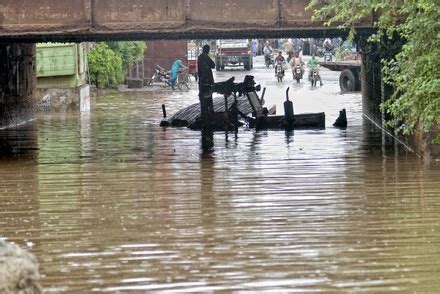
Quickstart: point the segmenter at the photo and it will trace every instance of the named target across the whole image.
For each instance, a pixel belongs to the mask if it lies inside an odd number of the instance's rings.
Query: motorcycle
[[[321,57],[323,57],[325,52],[325,49],[322,47],[317,47],[316,52],[315,51],[316,56]]]
[[[295,81],[296,79],[297,83],[300,83],[300,79],[302,79],[303,78],[302,69],[300,65],[296,65],[292,70],[293,70],[293,77]]]
[[[319,71],[318,66],[315,66],[310,69],[310,72],[311,70],[309,77],[309,81],[311,82],[311,86],[314,87],[315,87],[318,81],[320,81]]]
[[[164,83],[167,85],[169,85],[168,81],[170,77],[170,72],[158,65],[156,65],[156,67],[152,75],[148,84],[150,86],[154,83]]]
[[[273,54],[265,54],[265,64],[268,69],[270,65],[274,66],[274,58]]]
[[[324,54],[324,62],[331,62],[332,60],[332,53],[330,51],[326,51]]]
[[[284,77],[284,68],[283,68],[285,65],[286,64],[284,60],[283,62],[277,62],[276,67],[275,65],[275,69],[277,80],[278,82],[282,82]]]
[[[188,69],[182,69],[178,71],[177,79],[177,83],[176,84],[179,89],[182,90],[183,85],[184,86],[188,89],[190,89],[189,82],[190,84]],[[173,88],[174,90],[174,87]]]

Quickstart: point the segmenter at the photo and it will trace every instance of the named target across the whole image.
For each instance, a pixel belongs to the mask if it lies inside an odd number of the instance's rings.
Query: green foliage
[[[103,43],[98,43],[88,54],[88,62],[89,66],[90,78],[91,83],[95,84],[99,88],[115,88],[123,82],[124,78],[124,74],[122,58],[105,44]]]
[[[379,42],[385,39],[391,40],[396,36],[405,41],[402,49],[395,57],[382,60],[385,81],[394,87],[394,95],[382,105],[382,109],[391,114],[393,118],[387,122],[387,125],[404,134],[412,134],[416,129],[417,125],[421,121],[425,131],[429,131],[434,126],[440,124],[440,8],[440,0],[394,0],[390,1],[376,0],[332,0],[322,6],[322,0],[311,0],[308,9],[315,9],[315,19],[325,20],[327,25],[338,25],[345,28],[350,28],[350,37],[355,35],[354,24],[364,18],[371,17],[372,13],[379,16],[375,24],[378,30],[377,34],[370,37],[370,42]],[[439,138],[435,138],[434,142],[440,142]]]
[[[123,41],[119,42],[107,42],[108,47],[121,56],[123,63],[124,68],[127,68],[127,66],[131,66],[134,62],[142,60],[144,56],[145,43],[141,41]]]
[[[335,56],[336,60],[339,61],[344,60],[344,59],[346,56],[351,54],[351,49],[352,43],[347,41],[346,41],[342,44],[336,49]]]

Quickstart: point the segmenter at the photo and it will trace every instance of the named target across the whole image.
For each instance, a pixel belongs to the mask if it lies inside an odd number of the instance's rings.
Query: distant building
[[[148,80],[152,75],[157,64],[166,69],[171,69],[172,64],[175,60],[180,59],[186,66],[188,62],[187,56],[188,52],[188,42],[185,40],[175,40],[171,41],[167,40],[160,40],[156,41],[146,41],[146,49],[144,55],[144,65],[143,63],[144,77]]]

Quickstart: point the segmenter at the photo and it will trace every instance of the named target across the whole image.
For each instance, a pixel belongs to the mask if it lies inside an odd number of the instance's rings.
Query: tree
[[[121,57],[112,50],[104,43],[98,43],[88,54],[88,60],[90,76],[90,81],[94,84],[99,88],[115,88],[123,82],[124,78],[123,62]]]
[[[391,98],[381,105],[382,109],[388,112],[392,118],[386,122],[387,126],[393,127],[396,131],[406,135],[414,132],[420,122],[425,132],[429,131],[432,127],[440,125],[440,14],[440,0],[393,0],[389,1],[375,0],[339,0],[327,1],[323,4],[321,0],[311,0],[308,9],[315,9],[315,19],[325,20],[327,25],[338,24],[342,27],[350,28],[350,37],[354,36],[355,32],[354,27],[355,23],[366,17],[370,17],[374,13],[379,16],[374,25],[378,29],[377,34],[370,37],[370,42],[379,42],[385,39],[391,40],[397,36],[404,41],[401,51],[391,58],[382,59],[384,80],[394,88],[394,93]],[[440,143],[439,135],[434,141]]]
[[[144,56],[145,43],[141,41],[122,41],[120,42],[107,42],[108,47],[121,56],[123,63],[123,67],[126,68],[130,66],[137,61],[143,60]]]

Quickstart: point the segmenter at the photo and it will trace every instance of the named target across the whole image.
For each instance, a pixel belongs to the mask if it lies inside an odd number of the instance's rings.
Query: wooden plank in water
[[[289,122],[285,120],[285,116],[269,116],[262,118],[259,120],[254,120],[250,125],[250,127],[265,128],[292,128],[297,129],[306,128],[310,128],[325,129],[325,112],[315,113],[294,114],[294,120]]]

